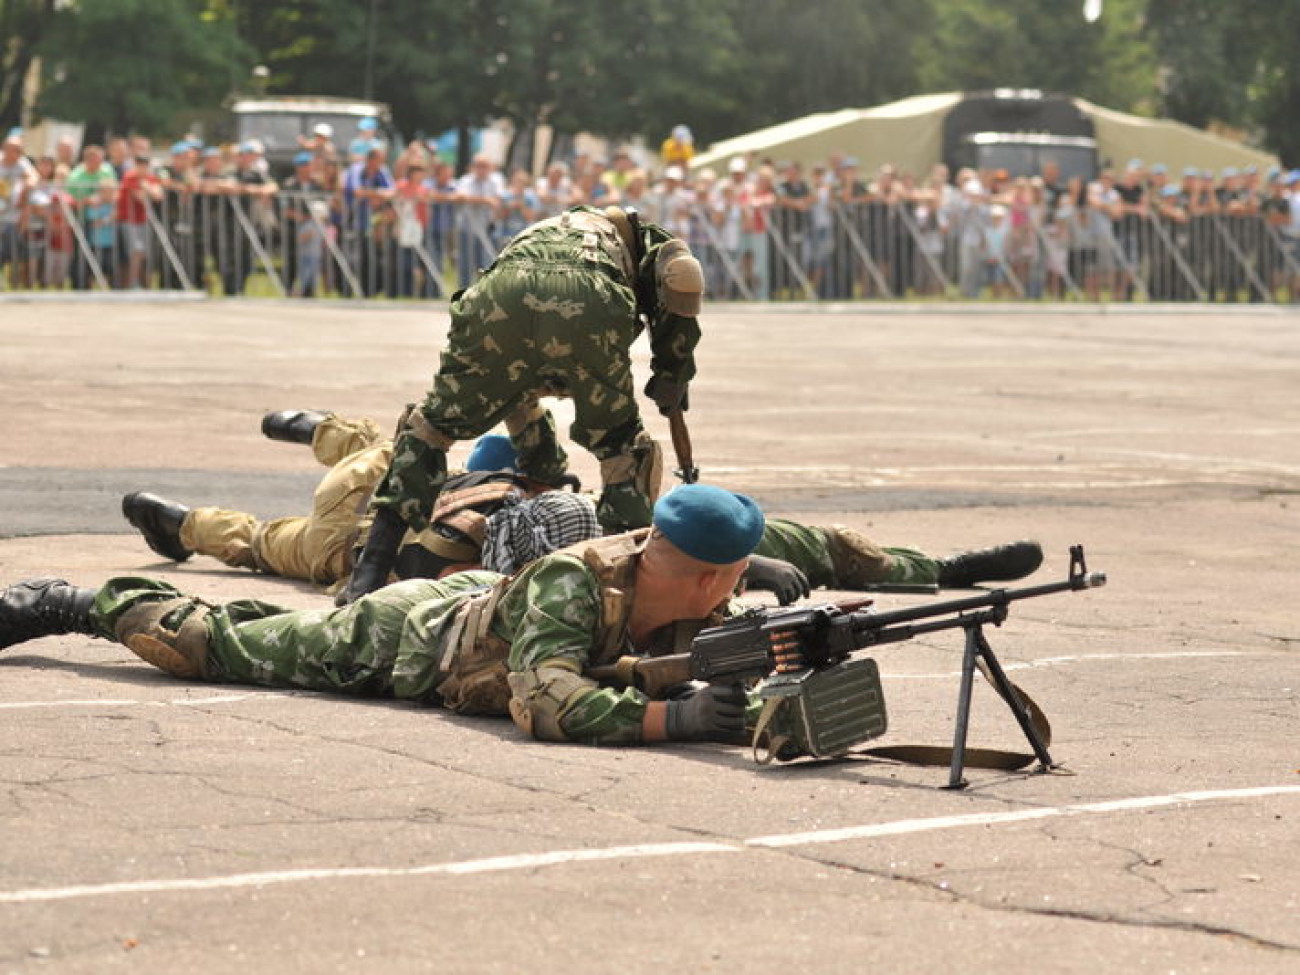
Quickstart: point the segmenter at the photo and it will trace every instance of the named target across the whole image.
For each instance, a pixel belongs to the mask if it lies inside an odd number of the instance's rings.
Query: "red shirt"
[[[145,172],[133,167],[125,173],[121,180],[117,200],[116,215],[119,222],[143,226],[147,221],[145,205],[137,197],[137,191],[148,185],[161,186],[157,176],[151,172]]]

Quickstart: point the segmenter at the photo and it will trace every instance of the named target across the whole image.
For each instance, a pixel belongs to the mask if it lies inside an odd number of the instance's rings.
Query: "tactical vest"
[[[499,471],[468,472],[449,478],[437,499],[428,528],[402,546],[393,569],[398,578],[441,578],[454,572],[479,568],[488,518],[503,507],[508,497],[528,498],[540,493],[538,486],[521,476]]]
[[[437,662],[439,677],[437,691],[445,707],[464,714],[507,714],[511,692],[506,680],[509,645],[491,631],[492,616],[511,579],[505,578],[481,593],[468,597],[458,609]],[[635,575],[639,554],[649,533],[649,528],[632,533],[585,541],[559,551],[579,559],[595,574],[601,589],[602,622],[599,644],[591,649],[590,662],[594,665],[617,660],[623,647],[627,621],[632,609]]]

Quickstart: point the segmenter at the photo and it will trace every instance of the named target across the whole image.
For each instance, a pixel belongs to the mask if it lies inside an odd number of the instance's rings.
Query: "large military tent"
[[[863,172],[871,172],[886,161],[915,174],[923,174],[943,158],[943,123],[950,110],[963,99],[963,94],[950,92],[916,96],[868,109],[849,109],[815,114],[762,129],[713,144],[692,161],[692,170],[710,167],[722,173],[731,157],[742,156],[779,161],[794,160],[807,165],[825,161],[834,153],[857,158]],[[1187,166],[1214,170],[1251,165],[1265,169],[1278,163],[1276,156],[1174,121],[1140,117],[1097,106],[1079,98],[1071,100],[1093,123],[1101,163],[1121,167],[1135,157],[1148,164],[1163,163],[1174,173]]]

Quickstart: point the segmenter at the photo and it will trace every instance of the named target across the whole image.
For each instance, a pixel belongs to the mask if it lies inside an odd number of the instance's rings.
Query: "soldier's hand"
[[[707,685],[691,691],[684,697],[668,701],[664,734],[669,740],[734,742],[739,740],[744,730],[744,719],[747,697],[742,687],[737,684]]]
[[[668,416],[678,407],[683,413],[689,409],[688,384],[684,382],[680,383],[670,379],[656,376],[652,376],[645,388],[645,394],[653,400],[658,408],[661,415]]]
[[[783,560],[759,556],[751,555],[743,578],[747,588],[769,591],[775,594],[780,605],[785,606],[809,595],[811,588],[809,581],[804,573],[794,565]]]

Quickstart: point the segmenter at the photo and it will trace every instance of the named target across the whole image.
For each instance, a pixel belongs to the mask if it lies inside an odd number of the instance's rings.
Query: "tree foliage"
[[[39,45],[53,22],[56,4],[54,0],[0,0],[0,134],[20,123],[25,83]]]
[[[234,32],[234,22],[222,5],[198,0],[92,0],[60,9],[43,47],[44,82],[37,108],[41,114],[86,121],[89,131],[106,130],[119,133],[161,131],[186,108],[222,102],[236,78],[245,75],[248,53]]]
[[[172,0],[84,0],[55,15],[55,0],[0,0],[0,120],[13,99],[15,73],[39,46],[50,82],[40,109],[71,118],[92,118],[116,129],[164,126],[177,108],[213,105],[250,86],[250,65],[266,64],[268,93],[370,96],[390,104],[400,131],[428,135],[506,117],[525,137],[543,123],[565,136],[586,130],[616,139],[640,135],[653,145],[677,122],[687,122],[703,144],[810,113],[871,105],[926,91],[1024,87],[1071,93],[1119,110],[1168,115],[1201,127],[1216,122],[1248,130],[1291,159],[1300,156],[1300,129],[1292,123],[1300,106],[1300,0],[1109,0],[1095,25],[1083,21],[1081,0],[613,0]]]

